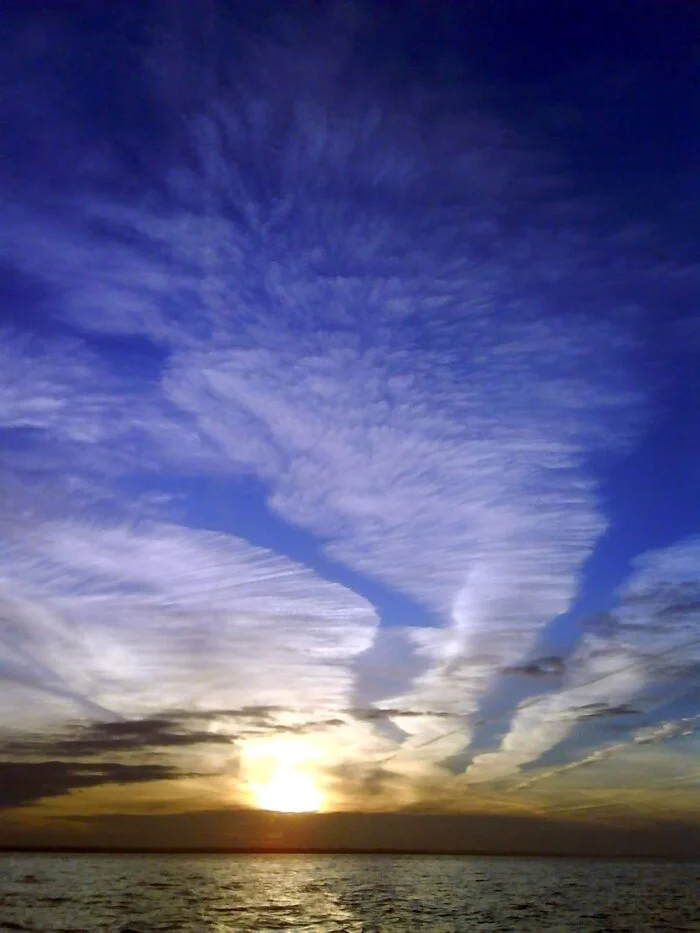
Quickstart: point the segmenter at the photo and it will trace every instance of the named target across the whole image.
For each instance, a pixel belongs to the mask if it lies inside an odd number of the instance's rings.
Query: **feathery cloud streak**
[[[5,704],[13,705],[18,689],[37,688],[69,698],[84,698],[82,714],[98,706],[124,718],[152,714],[168,706],[201,709],[258,704],[325,708],[349,706],[351,678],[348,664],[371,644],[377,618],[369,605],[344,588],[319,579],[311,571],[229,536],[164,525],[98,527],[66,522],[38,526],[25,544],[7,548],[3,556],[3,598],[9,622],[3,629]]]
[[[13,389],[3,410],[4,423],[24,444],[10,461],[16,479],[30,490],[45,456],[91,496],[106,495],[124,520],[123,480],[148,476],[151,486],[175,474],[257,477],[263,483],[272,512],[315,535],[335,560],[388,584],[439,615],[442,628],[413,628],[407,635],[424,670],[380,702],[413,750],[445,731],[445,715],[474,716],[496,673],[523,660],[546,623],[569,607],[582,565],[605,526],[589,464],[593,451],[626,444],[638,421],[641,400],[633,366],[636,320],[634,243],[594,241],[595,225],[568,202],[553,168],[473,103],[453,108],[417,88],[391,94],[380,75],[370,88],[350,55],[323,55],[324,44],[295,36],[252,39],[232,53],[216,88],[193,50],[182,47],[192,90],[163,81],[163,59],[154,54],[146,63],[162,124],[156,157],[159,181],[133,175],[114,152],[69,201],[56,196],[43,213],[14,199],[2,246],[4,257],[53,296],[55,318],[73,337],[31,343],[17,330],[1,336]],[[146,715],[188,701],[209,709],[258,703],[338,709],[355,705],[350,665],[370,644],[377,620],[364,601],[286,558],[263,554],[231,536],[195,531],[165,520],[132,528],[95,521],[89,500],[80,519],[41,516],[30,539],[13,544],[5,557],[17,634],[9,645],[13,681],[39,679],[70,703],[70,693],[124,716]],[[467,727],[421,753],[434,763],[469,743]],[[121,348],[131,340],[146,348],[143,366],[129,365]],[[46,653],[36,657],[37,631],[46,632]],[[330,24],[341,50],[352,37]]]
[[[468,778],[474,782],[513,776],[523,765],[533,762],[572,733],[580,721],[599,709],[619,710],[621,705],[642,700],[649,689],[672,679],[677,685],[686,668],[689,675],[696,677],[700,650],[700,541],[694,537],[667,548],[651,552],[638,558],[630,576],[620,590],[618,607],[604,621],[605,634],[587,634],[567,665],[567,676],[562,689],[525,703],[516,714],[499,750],[477,756],[468,771]],[[612,752],[604,748],[585,757],[581,763],[606,759]],[[665,736],[665,726],[649,726],[652,735]],[[639,731],[639,741],[646,740],[648,729]]]

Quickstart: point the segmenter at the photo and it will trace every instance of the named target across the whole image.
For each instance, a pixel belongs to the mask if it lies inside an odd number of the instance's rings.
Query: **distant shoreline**
[[[666,854],[625,854],[607,855],[584,853],[510,852],[443,850],[415,850],[382,848],[366,849],[257,847],[197,848],[166,848],[47,846],[0,846],[0,855],[45,854],[68,855],[121,855],[206,856],[315,855],[407,857],[510,858],[574,859],[604,861],[657,861],[687,863],[700,863],[700,856],[682,856]]]

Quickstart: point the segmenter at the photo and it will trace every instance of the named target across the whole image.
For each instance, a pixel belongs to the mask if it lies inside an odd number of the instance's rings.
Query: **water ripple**
[[[106,856],[0,855],[0,933],[229,933],[235,931],[266,933],[411,933],[418,930],[433,933],[511,933],[515,930],[525,933],[610,933],[700,930],[700,907],[696,899],[698,876],[696,864],[540,859],[349,856]]]

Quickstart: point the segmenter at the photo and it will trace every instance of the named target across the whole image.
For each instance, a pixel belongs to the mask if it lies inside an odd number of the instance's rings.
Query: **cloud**
[[[351,716],[360,721],[370,722],[379,721],[387,719],[395,720],[403,718],[413,719],[415,718],[432,717],[446,719],[451,718],[449,713],[430,711],[403,710],[394,708],[370,707],[368,708],[356,708],[348,711]]]
[[[598,702],[584,704],[575,710],[578,714],[580,720],[604,718],[633,715],[639,715],[642,711],[627,704],[622,704],[614,705]]]
[[[531,677],[536,677],[559,676],[565,673],[566,666],[565,661],[561,657],[555,656],[548,656],[517,665],[513,665],[503,669],[502,673],[507,674],[516,674]]]
[[[26,686],[83,698],[87,702],[127,718],[149,716],[168,706],[201,710],[256,704],[313,709],[315,713],[348,707],[351,696],[351,661],[371,644],[377,622],[374,612],[364,600],[340,586],[323,580],[301,566],[227,535],[162,524],[100,527],[71,522],[38,525],[25,541],[5,548],[2,565],[8,620],[1,635],[6,664],[14,664],[14,678]]]
[[[59,796],[73,790],[110,784],[124,785],[166,780],[181,776],[180,772],[166,765],[154,764],[132,764],[105,762],[85,764],[72,762],[46,760],[37,762],[0,761],[0,809],[23,806],[46,798]]]
[[[567,665],[567,673],[562,689],[522,703],[499,750],[476,756],[468,772],[469,780],[482,781],[511,777],[524,765],[533,762],[572,733],[578,721],[605,716],[629,715],[638,712],[632,703],[641,701],[651,687],[682,675],[684,665],[688,672],[695,669],[700,651],[700,579],[700,542],[694,536],[667,548],[650,552],[638,558],[629,577],[620,589],[618,605],[613,613],[596,620]]]
[[[184,730],[176,720],[160,718],[148,718],[139,720],[99,722],[78,726],[64,735],[42,735],[7,741],[2,747],[5,755],[42,755],[48,758],[64,757],[73,758],[90,758],[107,754],[125,754],[205,744],[231,744],[232,736],[213,731]]]
[[[403,732],[405,753],[432,765],[466,746],[482,702],[500,672],[565,677],[565,692],[517,714],[514,726],[536,735],[506,758],[518,768],[568,733],[569,722],[545,726],[541,720],[577,705],[630,703],[643,674],[622,673],[616,687],[590,691],[585,678],[613,670],[619,655],[586,645],[576,672],[554,657],[527,662],[545,625],[571,606],[583,564],[607,525],[589,465],[595,451],[624,448],[638,427],[643,400],[635,365],[638,287],[634,238],[609,240],[569,201],[556,168],[473,102],[455,107],[423,87],[392,93],[380,74],[370,87],[349,54],[325,55],[318,35],[328,28],[339,50],[354,45],[342,26],[320,23],[312,38],[301,30],[238,42],[214,97],[205,93],[205,68],[183,42],[183,83],[163,82],[163,48],[153,51],[144,68],[169,133],[158,141],[157,178],[133,176],[115,153],[43,212],[12,197],[0,245],[7,261],[52,296],[54,318],[77,338],[36,341],[9,330],[0,340],[11,388],[3,422],[25,446],[11,461],[19,486],[35,489],[37,463],[73,478],[81,509],[42,504],[2,557],[5,595],[14,622],[4,640],[6,681],[73,702],[88,717],[99,707],[126,718],[157,716],[165,708],[202,711],[253,706],[300,711],[286,718],[261,716],[250,728],[294,730],[353,717],[355,726],[390,722]],[[366,601],[295,562],[225,534],[187,528],[170,515],[169,479],[182,476],[256,477],[272,514],[312,535],[333,560],[412,598],[440,627],[406,627],[412,663],[376,697],[377,714],[349,714],[366,699],[354,695],[363,664],[371,665],[377,618]],[[155,521],[130,521],[127,491],[145,477],[163,492]],[[109,523],[95,503],[102,496],[111,502]],[[461,717],[465,728],[445,734],[449,718]]]
[[[565,739],[574,729],[577,722],[591,710],[623,705],[641,692],[646,680],[642,661],[631,657],[623,646],[609,643],[589,635],[577,649],[570,661],[569,673],[561,690],[546,694],[523,703],[512,719],[509,731],[503,739],[499,750],[476,755],[467,772],[469,782],[489,781],[510,777],[524,765],[537,760],[545,752]]]
[[[619,608],[615,614],[619,637],[634,644],[649,657],[650,664],[659,656],[658,673],[662,673],[666,665],[680,661],[689,665],[697,664],[700,659],[700,542],[699,536],[691,536],[669,547],[648,552],[635,560],[633,573],[621,591]],[[683,647],[683,658],[668,657],[669,653]]]
[[[639,728],[633,732],[628,740],[603,746],[595,749],[582,757],[555,768],[540,771],[515,785],[511,790],[516,791],[525,789],[544,780],[588,766],[612,759],[638,746],[652,745],[672,739],[691,735],[696,732],[700,724],[700,714],[698,714]]]

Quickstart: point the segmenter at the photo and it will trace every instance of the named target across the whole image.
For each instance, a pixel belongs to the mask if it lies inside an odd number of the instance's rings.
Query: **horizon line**
[[[495,858],[553,858],[609,860],[659,860],[691,863],[700,862],[700,855],[691,855],[654,853],[602,854],[578,852],[514,851],[501,851],[454,849],[417,849],[379,847],[373,848],[242,846],[192,846],[162,847],[146,846],[83,846],[42,844],[44,845],[0,845],[0,855],[23,854],[151,855],[352,855]]]

